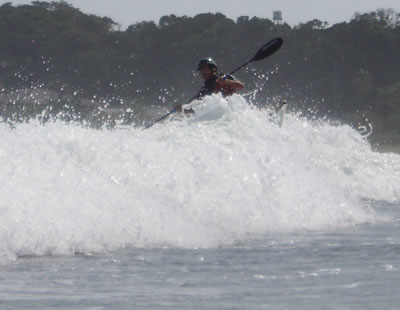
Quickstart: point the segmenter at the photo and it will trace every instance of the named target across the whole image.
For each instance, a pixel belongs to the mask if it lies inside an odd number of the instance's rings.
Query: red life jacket
[[[206,96],[213,94],[221,93],[224,96],[230,96],[237,92],[236,91],[236,90],[229,86],[223,86],[221,82],[217,82],[217,78],[216,76],[212,78],[206,81],[205,80],[205,85],[201,88],[197,96],[197,99],[200,99]],[[233,77],[229,76],[227,76],[224,78],[233,80]]]

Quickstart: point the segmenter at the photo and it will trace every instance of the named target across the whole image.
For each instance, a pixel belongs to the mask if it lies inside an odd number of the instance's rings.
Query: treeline
[[[315,112],[317,116],[326,115],[331,118],[355,123],[368,119],[373,124],[376,133],[394,139],[400,135],[400,14],[390,9],[382,9],[366,14],[356,14],[351,21],[330,26],[324,22],[315,20],[292,27],[287,24],[278,25],[267,19],[243,16],[234,21],[221,14],[200,14],[194,17],[169,15],[161,18],[158,23],[146,21],[134,24],[123,30],[110,18],[85,14],[64,1],[52,2],[35,1],[28,5],[15,6],[8,2],[0,6],[0,82],[2,90],[1,113],[4,119],[21,115],[21,105],[26,119],[45,111],[55,114],[68,108],[71,113],[83,118],[97,109],[98,105],[124,108],[133,111],[143,110],[152,105],[168,107],[193,95],[201,85],[201,80],[195,74],[195,66],[200,58],[207,56],[215,58],[222,70],[228,71],[245,61],[262,45],[272,38],[279,36],[284,38],[285,44],[281,51],[267,60],[253,65],[237,74],[238,78],[244,81],[249,92],[257,90],[253,97],[256,103],[269,103],[275,98],[286,98],[292,102],[296,109]],[[27,89],[49,90],[52,94],[45,104],[28,104],[14,99],[28,96]],[[13,100],[4,100],[6,93],[12,95]],[[66,108],[66,97],[69,103]]]

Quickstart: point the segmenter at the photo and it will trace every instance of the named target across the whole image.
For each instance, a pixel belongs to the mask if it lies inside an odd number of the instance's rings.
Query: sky
[[[144,20],[148,21],[151,20],[158,21],[161,16],[172,14],[180,16],[184,15],[193,16],[200,13],[214,13],[219,12],[224,14],[230,18],[235,19],[239,16],[256,16],[262,18],[268,18],[272,19],[272,12],[280,9],[283,13],[283,20],[293,26],[302,22],[306,22],[316,18],[322,21],[327,21],[331,25],[339,22],[348,21],[353,17],[355,12],[368,12],[373,11],[379,8],[392,8],[400,13],[400,0],[332,0],[328,1],[322,0],[206,0],[198,0],[194,1],[186,0],[79,0],[67,0],[67,2],[87,13],[110,17],[116,22],[120,24],[123,29],[130,25]],[[4,1],[0,0],[0,3],[11,2],[15,4],[27,4],[31,2],[22,0],[10,1]]]

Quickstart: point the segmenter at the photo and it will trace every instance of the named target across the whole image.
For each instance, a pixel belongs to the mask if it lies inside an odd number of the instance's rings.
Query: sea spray
[[[226,99],[219,96],[213,96],[193,105],[197,113],[194,117],[168,120],[147,130],[127,127],[114,130],[97,130],[85,128],[79,125],[54,122],[43,126],[35,122],[17,125],[14,130],[1,125],[0,160],[0,260],[29,255],[57,255],[109,251],[128,246],[151,247],[208,248],[228,245],[260,234],[277,233],[288,233],[300,230],[328,230],[365,223],[374,223],[377,218],[364,200],[397,201],[400,197],[400,155],[374,153],[367,142],[350,126],[332,126],[325,122],[311,122],[293,115],[288,115],[284,128],[280,128],[268,113],[252,107],[239,95]]]

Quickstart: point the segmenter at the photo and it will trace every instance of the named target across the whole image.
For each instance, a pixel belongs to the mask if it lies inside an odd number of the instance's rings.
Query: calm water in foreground
[[[376,153],[355,128],[320,120],[307,120],[296,114],[287,114],[283,128],[277,125],[275,116],[250,106],[240,95],[226,99],[215,96],[205,98],[193,117],[159,124],[146,131],[125,126],[114,130],[94,130],[77,124],[51,123],[45,125],[35,122],[17,125],[14,129],[0,125],[0,300],[0,309],[91,309],[361,309],[400,309],[400,155]]]
[[[375,204],[374,208],[381,214],[390,217],[389,222],[358,226],[334,231],[291,234],[279,234],[264,236],[228,247],[202,250],[162,249],[147,249],[131,248],[106,254],[88,256],[80,255],[69,257],[27,257],[18,259],[15,263],[0,267],[0,309],[120,309],[155,308],[216,309],[398,309],[400,304],[400,204]]]

